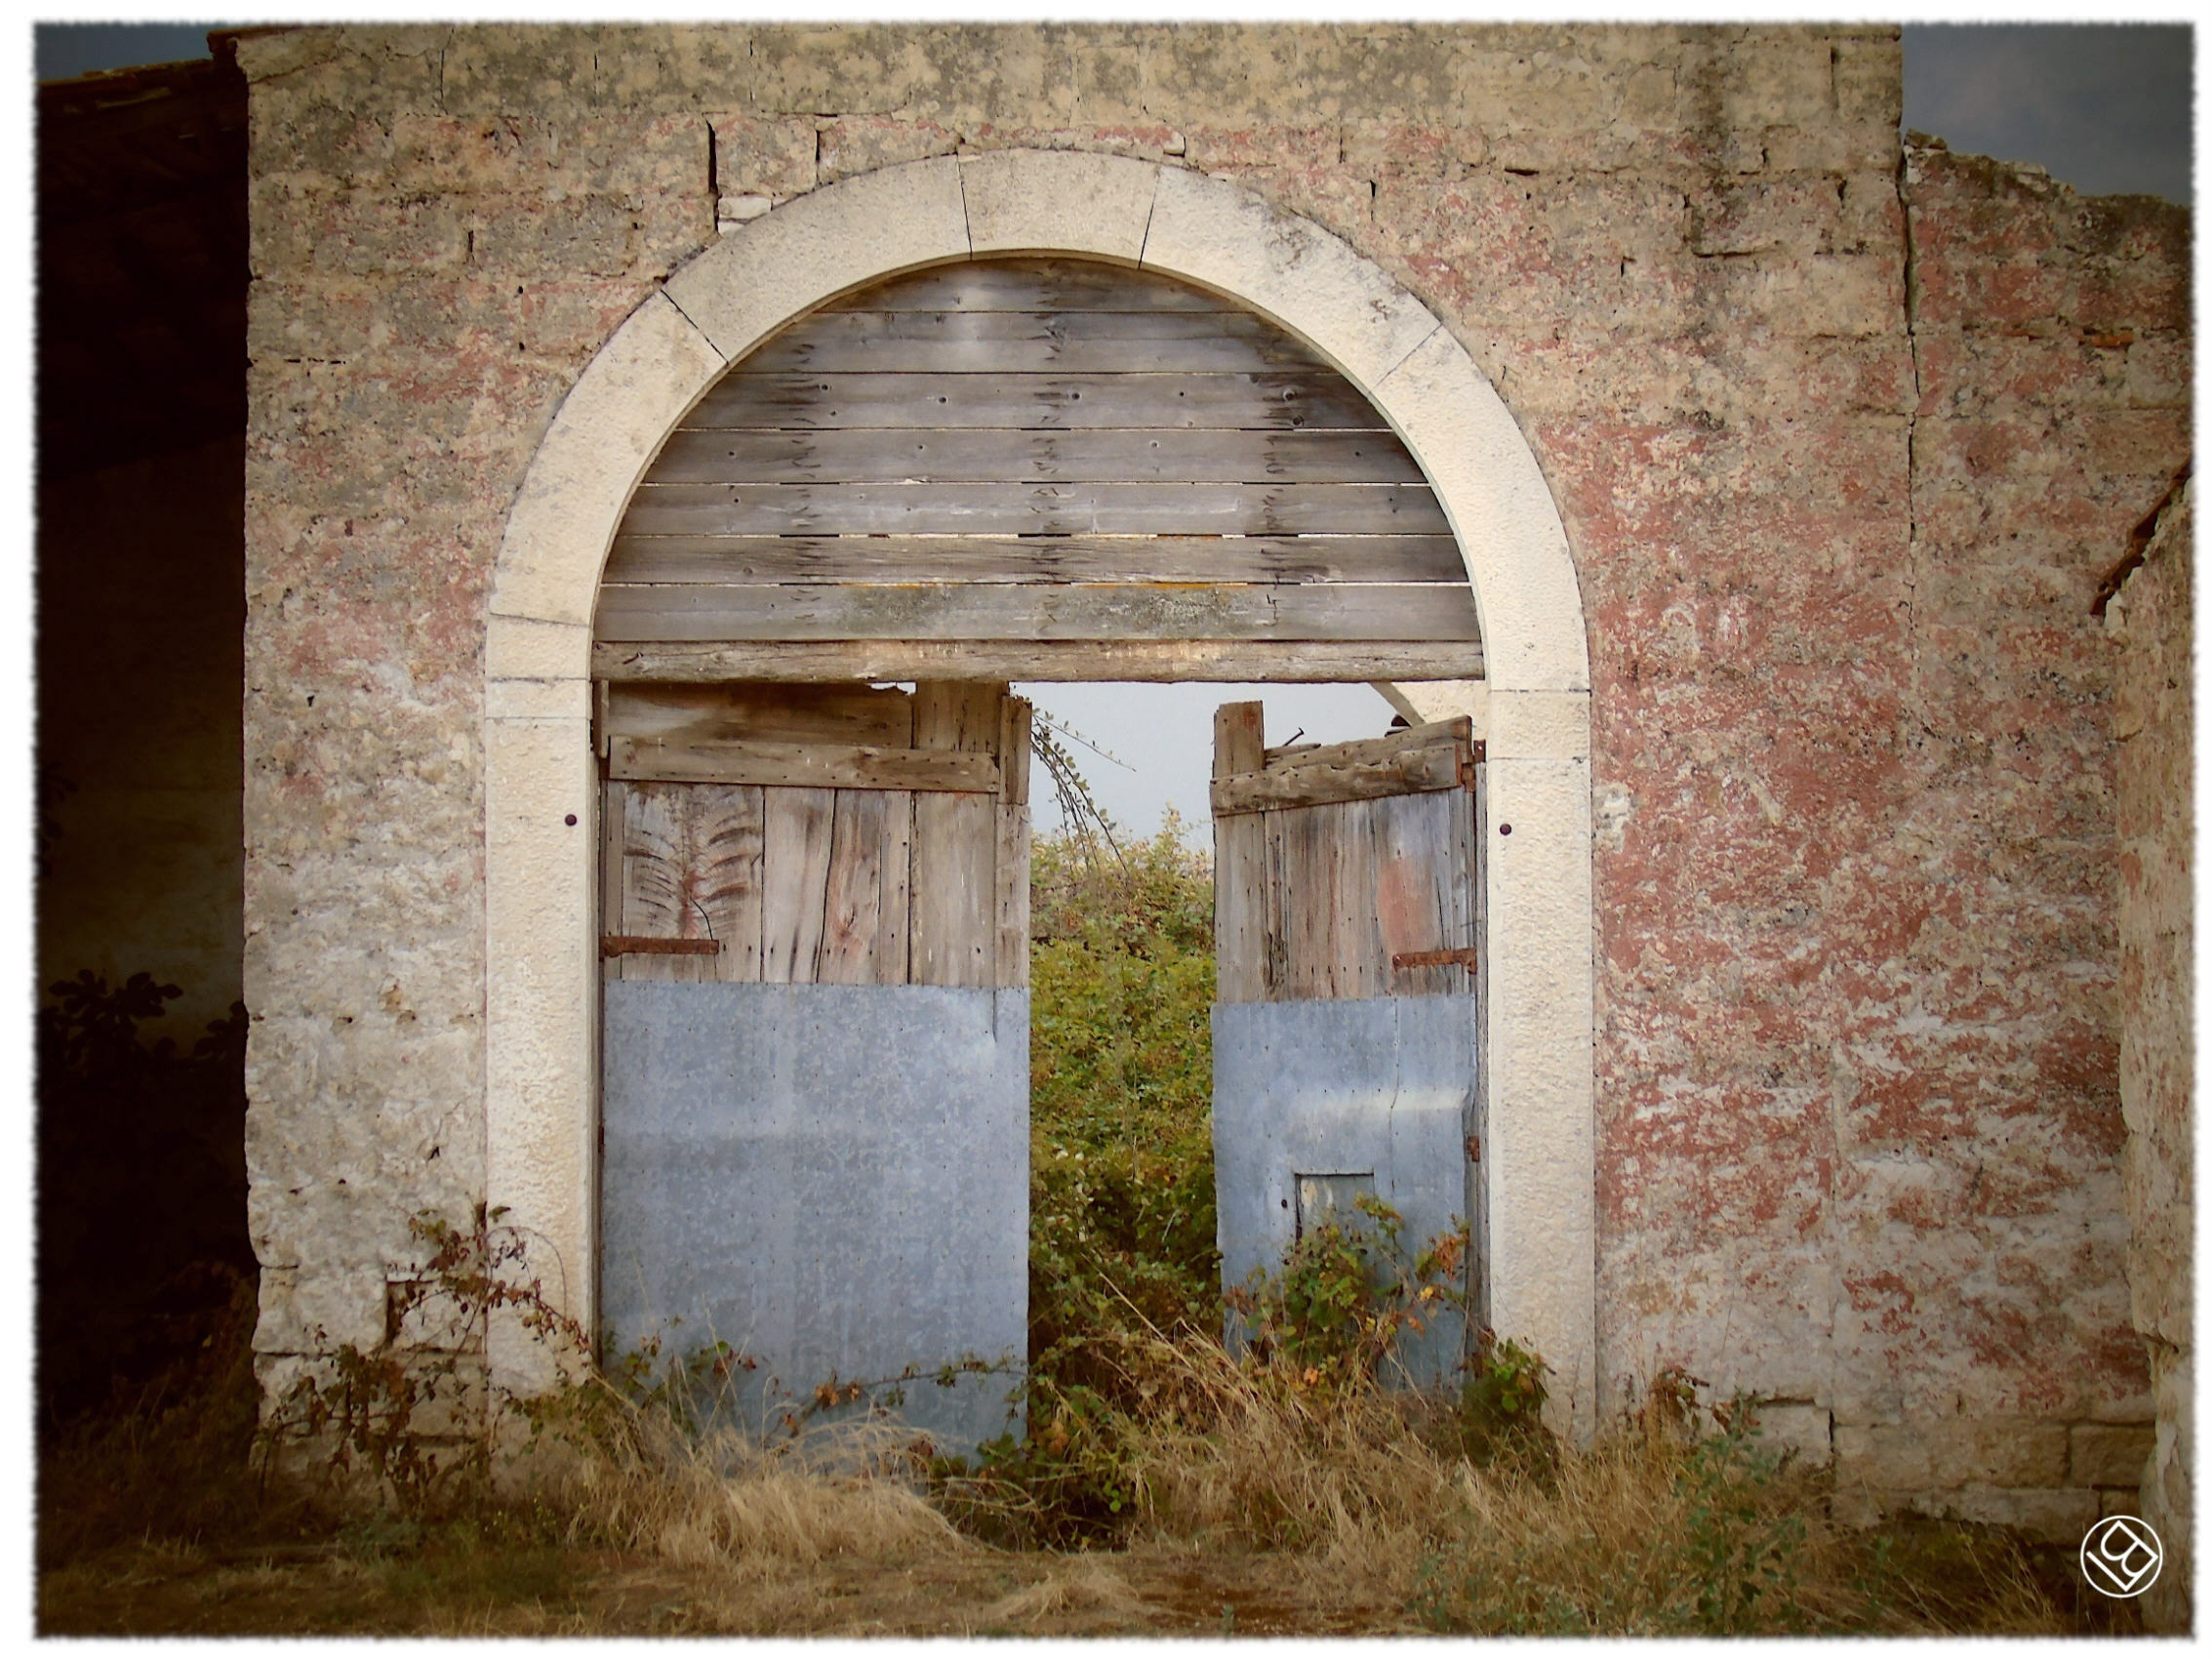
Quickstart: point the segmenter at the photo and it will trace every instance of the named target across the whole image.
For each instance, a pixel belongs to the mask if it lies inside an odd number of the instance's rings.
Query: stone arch
[[[597,990],[589,658],[593,607],[604,558],[632,490],[668,433],[730,364],[800,313],[844,291],[920,266],[985,255],[1065,254],[1152,268],[1230,298],[1300,337],[1344,373],[1389,422],[1429,477],[1466,555],[1488,663],[1485,683],[1398,687],[1392,699],[1426,715],[1472,711],[1488,745],[1482,1180],[1489,1323],[1550,1360],[1559,1425],[1586,1434],[1594,1426],[1593,989],[1588,651],[1579,587],[1560,517],[1527,441],[1498,395],[1447,327],[1383,271],[1329,232],[1233,184],[1186,169],[1081,152],[1010,150],[890,167],[806,194],[734,232],[673,274],[605,344],[557,411],[511,508],[494,575],[485,644],[486,1196],[541,1241],[548,1284],[588,1326],[594,1255]],[[493,1332],[494,1376],[526,1387],[548,1363],[520,1331]]]

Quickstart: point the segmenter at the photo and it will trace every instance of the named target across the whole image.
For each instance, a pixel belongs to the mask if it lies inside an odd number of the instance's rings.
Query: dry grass
[[[1210,1342],[1148,1337],[1125,1343],[1118,1358],[1142,1412],[1112,1412],[1084,1454],[1125,1479],[1129,1507],[1115,1548],[1081,1554],[998,1549],[960,1524],[1047,1503],[1052,1489],[996,1476],[926,1478],[900,1430],[884,1423],[838,1426],[764,1449],[727,1432],[701,1435],[594,1384],[508,1473],[509,1486],[434,1518],[296,1514],[279,1527],[164,1500],[150,1479],[216,1481],[183,1460],[214,1445],[205,1434],[184,1436],[176,1454],[152,1458],[144,1435],[85,1441],[45,1475],[100,1486],[99,1446],[129,1449],[128,1479],[104,1505],[105,1542],[61,1531],[42,1541],[40,1629],[50,1633],[1020,1635],[1287,1633],[2061,1633],[2081,1628],[2038,1587],[2028,1554],[2002,1536],[1930,1524],[1880,1543],[1829,1521],[1822,1475],[1764,1460],[1742,1437],[1694,1438],[1660,1415],[1628,1425],[1587,1451],[1532,1444],[1477,1469],[1445,1406],[1363,1385],[1313,1388],[1289,1369],[1241,1366]]]

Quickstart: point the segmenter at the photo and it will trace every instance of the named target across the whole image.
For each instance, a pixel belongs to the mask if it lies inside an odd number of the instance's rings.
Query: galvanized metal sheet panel
[[[1296,1237],[1299,1217],[1323,1205],[1341,1215],[1353,1190],[1370,1189],[1403,1218],[1402,1241],[1411,1248],[1457,1226],[1467,1215],[1468,1166],[1466,1152],[1476,1100],[1476,1006],[1468,994],[1215,1004],[1212,1011],[1218,1238],[1225,1285],[1240,1285],[1256,1273],[1275,1270]],[[1403,1346],[1400,1358],[1413,1382],[1450,1383],[1465,1344],[1464,1320],[1448,1316]]]
[[[1026,991],[904,986],[770,985],[616,981],[605,986],[601,1300],[604,1344],[611,1358],[660,1336],[665,1353],[692,1353],[719,1339],[757,1363],[733,1372],[728,1407],[758,1431],[773,1432],[787,1413],[822,1420],[816,1390],[832,1382],[865,1386],[845,1414],[882,1403],[932,1436],[941,1451],[963,1452],[1021,1424],[1009,1409],[1026,1349],[1028,1005]],[[944,1367],[985,1361],[992,1370],[935,1381]]]

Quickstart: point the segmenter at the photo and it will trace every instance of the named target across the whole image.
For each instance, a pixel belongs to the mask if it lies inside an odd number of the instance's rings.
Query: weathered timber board
[[[1470,752],[1471,721],[1464,715],[1441,721],[1395,729],[1376,738],[1350,741],[1332,745],[1305,745],[1268,749],[1266,753],[1267,768],[1330,766],[1389,759],[1406,750],[1455,745]]]
[[[1286,683],[1478,680],[1484,676],[1484,649],[1478,640],[1318,641],[1223,640],[1141,641],[1029,641],[901,638],[804,642],[739,640],[596,642],[592,650],[592,674],[606,680],[700,683],[734,679],[766,682],[899,680],[956,677],[1004,681],[1075,682],[1089,681]]]
[[[656,641],[859,639],[1072,639],[1475,640],[1478,632],[1471,591],[1447,585],[977,585],[950,586],[763,585],[603,585],[595,634],[600,641]]]
[[[859,685],[623,684],[606,686],[600,732],[603,751],[613,738],[655,739],[674,743],[760,740],[790,743],[823,740],[843,744],[902,749],[911,746],[912,726],[911,695],[896,689]]]
[[[617,537],[602,580],[610,584],[895,583],[904,580],[1052,584],[1088,582],[1389,583],[1466,584],[1468,577],[1452,537],[1385,534],[1371,536],[1189,537],[952,537],[945,536],[794,537]]]
[[[1000,833],[999,803],[991,796],[933,793],[916,797],[912,847],[910,978],[913,984],[972,988],[997,984],[999,894],[995,873]],[[915,745],[919,748],[991,758],[1003,727],[1001,705],[1008,689],[1001,683],[924,681],[915,690]]]
[[[1254,814],[1215,818],[1215,941],[1218,999],[1225,1002],[1258,1001],[1267,996],[1264,821]],[[1259,702],[1241,702],[1220,706],[1215,712],[1213,776],[1218,779],[1260,770],[1264,736],[1264,705]]]
[[[790,787],[994,793],[1000,789],[999,771],[988,754],[949,754],[910,748],[893,749],[822,743],[788,744],[758,740],[680,741],[617,737],[610,744],[609,770],[614,778]]]
[[[995,373],[1046,370],[1088,372],[1251,372],[1274,367],[1326,368],[1309,348],[1254,317],[1228,312],[872,312],[825,313],[761,347],[744,362],[746,373],[881,372]]]
[[[907,968],[907,920],[912,797],[905,792],[878,790],[839,790],[834,800],[818,980],[824,985],[904,985]]]
[[[890,535],[924,523],[943,534],[1139,536],[1163,535],[1276,536],[1298,535],[1449,534],[1449,523],[1427,484],[1347,483],[1116,483],[839,484],[810,482],[773,485],[646,484],[636,492],[623,522],[623,535]]]
[[[1214,780],[1209,790],[1215,814],[1241,814],[1366,800],[1384,795],[1459,789],[1461,781],[1458,752],[1451,747],[1431,746],[1383,759],[1266,769]]]
[[[1044,373],[1001,376],[900,374],[731,374],[718,384],[683,423],[691,430],[737,428],[1004,427],[1015,428],[1348,427],[1366,430],[1376,426],[1377,414],[1353,386],[1332,372],[1284,370],[1243,374],[1183,375]]]
[[[606,882],[611,904],[621,914],[606,917],[604,933],[716,940],[724,949],[712,957],[645,956],[621,959],[620,979],[751,981],[759,977],[762,890],[762,791],[756,788],[631,782],[617,784],[620,831],[609,843],[620,848],[618,869]]]
[[[1102,429],[1025,431],[953,429],[781,431],[681,429],[669,437],[648,475],[655,484],[850,483],[1140,482],[1423,482],[1423,473],[1394,435],[1379,427],[1373,430]]]
[[[1152,272],[1084,261],[1031,257],[940,265],[855,291],[821,307],[824,312],[911,310],[936,311],[1187,311],[1246,314],[1227,301]]]
[[[1470,962],[1436,961],[1399,966],[1395,959],[1402,955],[1472,954],[1474,944],[1472,895],[1472,797],[1468,791],[1440,791],[1376,802],[1372,828],[1377,840],[1375,909],[1381,927],[1380,994],[1465,993],[1470,990]]]
[[[827,789],[770,789],[762,790],[765,802],[761,980],[766,983],[814,983],[818,978],[830,853],[834,791]]]

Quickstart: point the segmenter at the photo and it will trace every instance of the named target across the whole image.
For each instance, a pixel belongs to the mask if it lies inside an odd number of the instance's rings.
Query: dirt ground
[[[1317,1605],[1300,1587],[1310,1575],[1290,1560],[1147,1550],[1076,1556],[1004,1553],[984,1548],[892,1560],[778,1561],[756,1569],[674,1566],[660,1559],[549,1548],[474,1550],[447,1543],[399,1551],[360,1538],[322,1546],[206,1552],[175,1547],[130,1547],[84,1559],[43,1577],[38,1625],[43,1636],[898,1636],[930,1637],[1389,1635],[1422,1631],[1398,1608]]]

